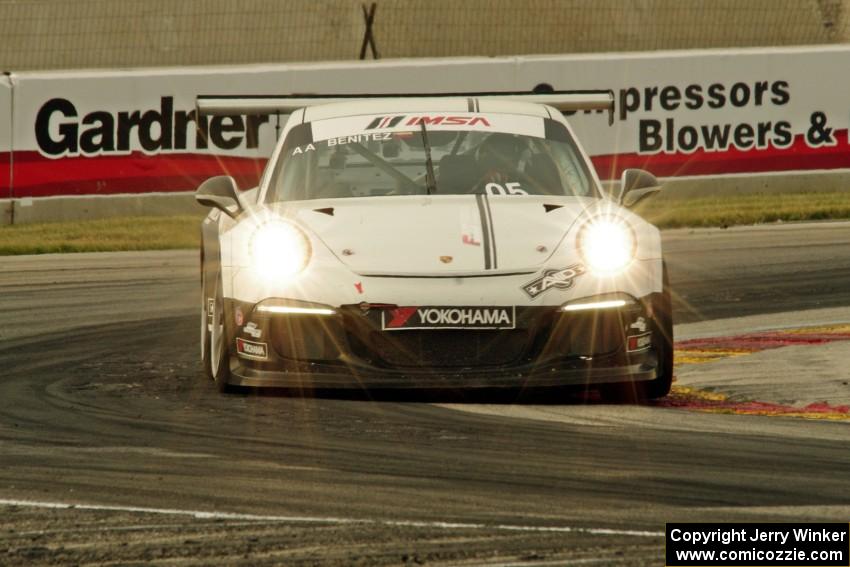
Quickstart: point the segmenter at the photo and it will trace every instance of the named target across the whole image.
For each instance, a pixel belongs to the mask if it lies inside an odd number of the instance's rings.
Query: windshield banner
[[[385,132],[398,132],[409,131],[419,133],[423,124],[428,131],[456,131],[463,130],[487,132],[498,132],[537,137],[544,137],[543,117],[509,115],[492,113],[463,113],[459,112],[443,113],[439,112],[425,113],[412,112],[407,114],[369,115],[320,120],[313,123],[313,136],[315,140],[334,140],[343,145],[351,135],[365,135],[374,137]]]

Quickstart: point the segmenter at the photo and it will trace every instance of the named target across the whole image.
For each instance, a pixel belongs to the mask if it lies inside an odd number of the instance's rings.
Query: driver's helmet
[[[500,132],[496,132],[488,136],[478,147],[475,152],[476,162],[480,173],[484,181],[504,182],[514,180],[517,174],[524,169],[524,162],[528,155],[528,148],[526,140],[517,135]]]

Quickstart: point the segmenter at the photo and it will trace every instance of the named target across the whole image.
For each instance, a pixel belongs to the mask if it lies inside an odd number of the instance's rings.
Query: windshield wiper
[[[421,129],[423,138],[423,145],[426,156],[426,190],[428,195],[434,194],[437,192],[436,181],[431,153],[431,150],[427,134],[427,132],[424,120],[420,120]]]

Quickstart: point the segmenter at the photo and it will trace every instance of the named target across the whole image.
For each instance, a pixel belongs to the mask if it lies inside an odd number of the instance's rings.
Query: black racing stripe
[[[483,247],[485,266],[485,270],[491,269],[490,238],[490,234],[486,211],[486,207],[484,203],[484,195],[480,194],[475,194],[476,201],[479,211],[480,219],[482,230]]]
[[[475,100],[474,98],[475,108],[475,112],[480,112],[480,100],[476,98]]]
[[[468,112],[474,112],[475,107],[473,98],[469,98],[467,99],[468,105]]]
[[[489,201],[488,195],[484,193],[483,198],[488,223],[490,246],[492,257],[492,265],[493,269],[498,269],[497,258],[496,243],[494,227]]]

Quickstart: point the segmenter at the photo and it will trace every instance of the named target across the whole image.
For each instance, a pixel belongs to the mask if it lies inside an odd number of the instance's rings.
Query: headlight
[[[253,266],[262,277],[271,281],[288,278],[300,272],[306,267],[311,255],[311,249],[309,240],[302,230],[289,223],[283,221],[273,220],[260,225],[252,236],[250,242],[251,261]]]
[[[578,245],[579,251],[585,262],[593,271],[604,274],[615,274],[621,272],[634,259],[636,244],[635,236],[633,231],[624,220],[613,216],[606,216],[593,219],[583,226],[578,236]]]

